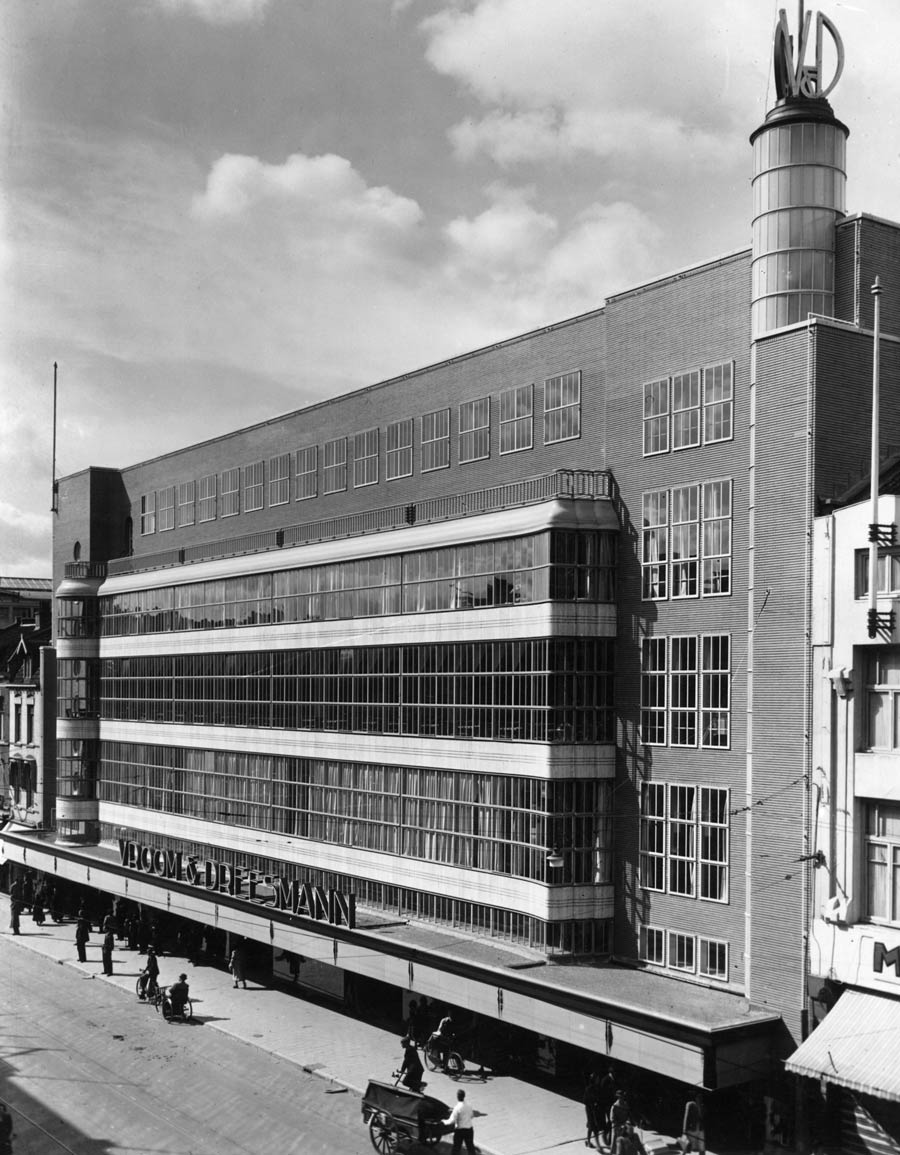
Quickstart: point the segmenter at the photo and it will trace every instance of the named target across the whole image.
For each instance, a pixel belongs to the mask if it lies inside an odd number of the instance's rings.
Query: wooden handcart
[[[368,1127],[372,1145],[380,1155],[392,1155],[401,1145],[406,1146],[417,1142],[429,1146],[434,1146],[444,1132],[443,1120],[450,1116],[451,1108],[436,1098],[388,1083],[370,1080],[362,1100],[362,1120]]]

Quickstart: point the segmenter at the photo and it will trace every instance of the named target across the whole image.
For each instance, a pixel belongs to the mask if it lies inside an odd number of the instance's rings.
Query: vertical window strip
[[[200,522],[215,520],[217,513],[217,476],[213,474],[201,478],[199,482],[199,492],[198,517]]]
[[[667,705],[666,684],[667,680],[666,641],[665,637],[642,638],[641,689],[641,739],[643,743],[651,745],[665,745],[667,732]]]
[[[379,428],[373,428],[354,435],[354,488],[369,486],[378,483]]]
[[[179,527],[194,525],[195,519],[195,481],[179,483],[178,491],[177,523]]]
[[[706,367],[704,371],[704,443],[728,440],[732,437],[733,417],[733,360]]]
[[[392,480],[413,475],[413,418],[390,423],[387,428],[386,467],[386,480]]]
[[[698,596],[698,578],[700,523],[700,485],[690,485],[671,490],[671,595],[673,599]]]
[[[295,500],[300,501],[317,497],[318,493],[317,481],[318,459],[318,447],[314,445],[297,450],[295,457]]]
[[[450,467],[450,409],[442,409],[422,416],[422,472]]]
[[[667,452],[669,448],[669,377],[644,384],[643,441],[643,455],[647,456]]]
[[[156,532],[156,493],[152,492],[141,496],[141,512],[140,519],[141,535],[147,535],[152,534]]]
[[[326,494],[343,491],[347,489],[347,439],[343,437],[326,442],[324,448],[324,457],[323,478],[324,490]]]
[[[700,445],[700,370],[691,371],[673,376],[672,381],[672,449],[679,449]]]
[[[490,398],[486,397],[460,404],[459,409],[459,421],[458,456],[461,464],[489,458],[490,454]]]
[[[730,478],[703,483],[703,593],[707,596],[731,594],[732,510],[732,483]]]
[[[243,467],[244,512],[258,511],[264,507],[264,461],[259,461]]]
[[[670,740],[672,746],[697,746],[698,667],[697,636],[677,636],[670,639],[670,696],[671,710],[670,715],[671,729]]]
[[[504,390],[500,394],[500,454],[505,454],[533,448],[533,386],[527,385]]]
[[[728,901],[729,851],[729,793],[725,788],[700,787],[699,833],[699,863],[700,879],[699,898],[723,903]]]
[[[158,492],[158,512],[157,525],[158,531],[172,530],[175,526],[175,486],[168,486]]]
[[[663,783],[643,782],[641,786],[640,853],[640,886],[645,889],[664,892],[666,888],[666,789]]]
[[[221,517],[234,516],[240,513],[240,467],[233,467],[222,472],[221,479]]]
[[[696,786],[669,784],[669,825],[668,888],[670,893],[685,896],[694,896],[696,892],[697,840]]]
[[[646,600],[661,600],[667,598],[668,554],[668,523],[669,513],[668,492],[664,489],[643,494],[642,503],[642,597]]]
[[[271,458],[269,462],[269,507],[288,503],[290,499],[291,453],[285,453]]]
[[[712,635],[701,638],[701,746],[705,748],[728,748],[730,744],[730,688],[731,676],[729,635]]]
[[[581,434],[581,371],[576,371],[549,378],[545,381],[544,394],[544,443],[549,444],[579,438]]]

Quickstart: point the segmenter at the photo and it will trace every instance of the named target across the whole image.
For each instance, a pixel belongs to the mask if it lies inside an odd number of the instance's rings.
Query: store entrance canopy
[[[900,1065],[897,1052],[900,1035],[900,1000],[848,989],[841,996],[832,1010],[810,1036],[786,1062],[786,1069],[793,1074],[819,1079],[884,1099],[900,1102]]]

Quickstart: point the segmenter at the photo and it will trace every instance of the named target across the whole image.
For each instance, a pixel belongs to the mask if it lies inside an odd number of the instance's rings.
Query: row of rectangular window
[[[266,486],[266,463],[262,460],[141,495],[140,534],[146,535],[240,514],[264,509]],[[577,371],[546,379],[544,387],[543,438],[546,445],[581,437],[581,373]],[[318,445],[268,458],[268,503],[270,507],[289,503],[293,479],[294,501],[318,497]],[[533,385],[505,389],[499,395],[501,455],[533,448]],[[457,452],[459,465],[491,457],[491,396],[459,404]],[[421,473],[450,467],[450,408],[445,408],[421,416]],[[414,418],[406,418],[387,424],[385,442],[385,479],[389,481],[413,476]],[[352,487],[361,488],[379,483],[380,429],[376,427],[353,434]],[[340,437],[324,442],[322,458],[322,488],[325,495],[347,490],[349,476],[348,437]]]
[[[609,639],[557,638],[432,645],[102,659],[101,718],[202,725],[243,726],[541,742],[607,743],[614,741],[613,678],[613,642]]]
[[[642,597],[646,600],[677,599],[726,595],[731,593],[732,513],[732,479],[716,479],[673,488],[648,491],[642,495]]]
[[[641,788],[639,884],[644,889],[727,904],[729,896],[729,793],[727,789],[662,782],[643,782]]]
[[[640,931],[640,960],[648,964],[685,973],[696,973],[702,977],[722,981],[728,981],[728,942],[653,926],[641,926]]]
[[[582,884],[608,883],[611,878],[611,784],[593,779],[549,784],[523,778],[219,751],[104,742],[99,796],[102,800],[211,821],[227,820],[232,824],[473,869],[536,880]],[[564,874],[548,879],[545,846],[564,839],[567,850]]]
[[[734,361],[726,361],[646,382],[643,387],[643,455],[648,456],[696,446],[729,440],[733,437],[733,391]]]
[[[716,634],[643,638],[641,644],[641,741],[648,745],[667,745],[722,749],[730,746],[731,685],[730,636]]]
[[[122,593],[100,599],[102,636],[112,636],[465,609],[547,601],[578,601],[613,603],[615,596],[616,535],[594,531],[554,530],[518,538],[474,543],[240,577]],[[69,619],[65,611],[71,607],[77,614],[80,603],[62,603],[58,635],[68,637],[70,625],[80,630],[81,616]]]

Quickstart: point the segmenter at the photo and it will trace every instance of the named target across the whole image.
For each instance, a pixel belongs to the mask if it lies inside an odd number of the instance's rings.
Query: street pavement
[[[176,981],[180,972],[187,972],[195,1021],[290,1061],[334,1086],[362,1096],[370,1078],[392,1083],[392,1072],[402,1062],[398,1034],[337,1013],[334,1008],[302,997],[302,992],[279,984],[265,986],[248,979],[247,989],[233,987],[230,973],[214,967],[192,965],[188,960],[167,954],[160,957],[161,985]],[[464,1087],[475,1112],[475,1140],[483,1155],[539,1155],[585,1149],[585,1121],[583,1104],[553,1091],[506,1075],[483,1080],[472,1076],[454,1080],[438,1072],[426,1072],[428,1093],[449,1104],[455,1103],[457,1087]],[[101,935],[94,933],[87,948],[87,963],[78,963],[74,941],[74,922],[35,924],[28,913],[22,915],[17,945],[120,988],[126,997],[135,998],[135,983],[145,959],[119,942],[113,957],[113,976],[103,976],[100,954]],[[678,1151],[675,1139],[647,1129],[640,1132],[647,1154]],[[0,895],[0,925],[9,936],[8,896]]]

